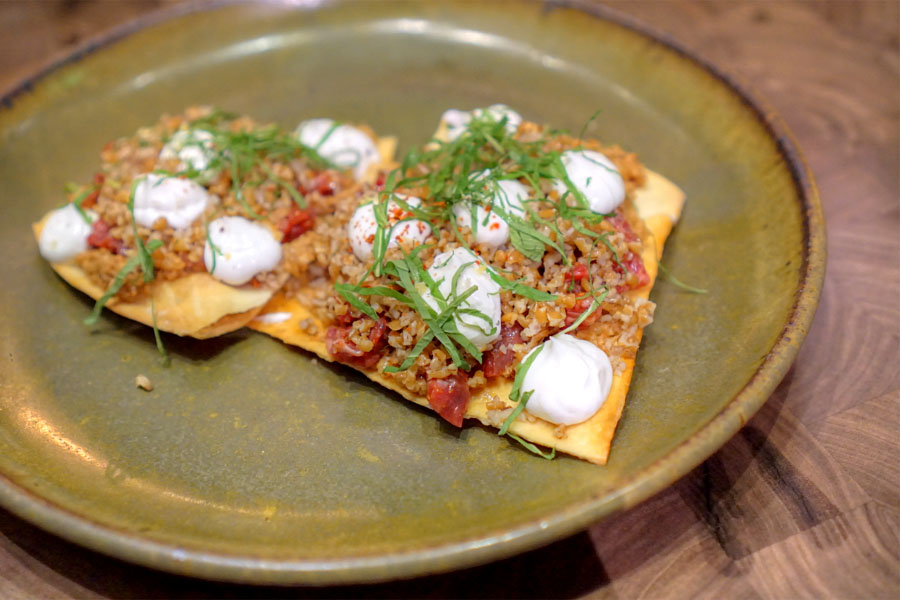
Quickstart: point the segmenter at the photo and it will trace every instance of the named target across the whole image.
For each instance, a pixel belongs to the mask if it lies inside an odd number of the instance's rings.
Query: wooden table
[[[900,598],[900,255],[900,2],[614,2],[615,7],[674,35],[681,42],[741,77],[766,96],[794,132],[820,186],[828,227],[828,272],[816,319],[796,362],[765,407],[730,443],[678,483],[642,505],[542,549],[462,572],[384,585],[320,589],[259,588],[212,583],[151,571],[74,546],[0,510],[0,598],[470,596],[665,598],[825,598]],[[0,90],[8,86],[80,40],[168,2],[4,1],[0,3]]]

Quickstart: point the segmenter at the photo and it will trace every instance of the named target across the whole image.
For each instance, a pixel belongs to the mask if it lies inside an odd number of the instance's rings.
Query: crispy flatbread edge
[[[257,315],[268,300],[272,297],[274,290],[258,289],[249,286],[235,287],[223,284],[206,273],[194,273],[178,279],[169,281],[155,281],[149,284],[149,293],[136,302],[123,302],[113,298],[104,307],[127,318],[149,326],[153,326],[153,313],[155,310],[157,327],[162,331],[202,339],[218,336],[241,328]],[[92,282],[85,271],[72,261],[49,263],[56,273],[71,286],[95,300],[99,299],[106,290]],[[38,238],[49,213],[42,220],[32,226],[35,238]]]
[[[624,359],[624,370],[614,377],[609,395],[597,413],[584,422],[563,428],[535,417],[518,418],[510,428],[511,432],[531,442],[599,464],[606,464],[617,424],[622,414],[635,363],[634,359]],[[630,293],[647,300],[655,282],[664,243],[681,214],[685,199],[683,191],[663,176],[648,170],[645,185],[635,192],[633,201],[648,230],[644,243],[643,261],[651,281],[646,287]],[[258,318],[251,321],[248,326],[290,344],[314,353],[328,362],[334,362],[327,350],[325,339],[326,327],[305,306],[281,293],[276,293],[262,311],[261,315],[280,313],[291,317],[274,323]],[[510,408],[515,405],[509,400],[512,380],[493,382],[471,398],[465,418],[476,418],[486,426],[498,428],[507,413],[488,409],[488,402],[502,401]],[[428,408],[427,399],[413,393],[376,371],[358,369],[374,382],[399,394],[410,401]],[[297,323],[307,319],[307,331],[301,330]],[[642,335],[642,330],[637,333],[638,341]]]

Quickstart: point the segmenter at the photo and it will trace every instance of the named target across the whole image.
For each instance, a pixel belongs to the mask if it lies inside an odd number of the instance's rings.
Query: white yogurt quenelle
[[[391,227],[388,248],[395,247],[402,243],[412,242],[416,244],[424,243],[431,233],[431,225],[425,221],[414,219],[412,214],[394,200],[389,200],[387,208],[388,223]],[[378,226],[375,214],[375,205],[370,202],[358,207],[349,221],[347,232],[354,254],[359,260],[366,261],[372,258],[374,242]],[[422,199],[416,197],[397,194],[396,196],[412,207],[419,207]]]
[[[437,255],[428,271],[446,300],[453,301],[453,279],[462,268],[456,283],[456,293],[461,294],[474,286],[475,291],[461,304],[459,308],[471,309],[485,315],[487,320],[477,315],[456,312],[454,319],[459,332],[480,350],[499,337],[501,316],[500,287],[490,276],[484,262],[464,248],[457,248]],[[421,294],[426,302],[437,311],[441,311],[440,304],[428,289],[424,289]]]
[[[372,138],[362,130],[346,124],[337,124],[334,120],[326,118],[318,118],[300,122],[295,132],[300,142],[304,145],[314,149],[324,158],[342,168],[352,168],[355,176],[359,178],[363,177],[370,167],[380,161],[380,156],[376,145]]]
[[[474,231],[476,242],[492,247],[497,247],[506,243],[509,239],[509,224],[492,208],[499,205],[504,211],[524,218],[523,202],[529,198],[529,189],[519,181],[513,180],[500,180],[489,184],[493,189],[493,196],[491,200],[491,208],[480,205],[476,206],[476,222],[473,227],[471,202],[461,202],[454,205],[452,209],[460,227],[468,227]],[[479,179],[487,176],[490,171],[486,170],[474,176]]]
[[[477,108],[471,111],[463,111],[452,109],[445,111],[440,119],[447,126],[447,141],[453,141],[465,132],[472,120],[486,116],[498,122],[506,118],[505,130],[511,135],[515,134],[522,121],[521,115],[504,104],[496,104],[486,108]]]
[[[226,216],[215,219],[208,224],[209,237],[204,247],[204,263],[208,272],[215,278],[227,284],[236,286],[248,283],[255,275],[274,269],[279,263],[282,257],[282,247],[266,227],[243,217],[237,216]],[[215,248],[211,247],[210,240]]]
[[[625,199],[625,188],[623,179],[614,164],[605,156],[601,153],[589,150],[573,150],[562,153],[561,159],[566,171],[566,175],[572,183],[585,197],[591,211],[601,214],[612,213]],[[555,186],[561,196],[569,190],[563,181],[556,181]]]
[[[162,148],[159,155],[159,160],[180,160],[177,167],[179,171],[185,171],[191,169],[200,173],[200,178],[207,182],[215,177],[216,171],[208,168],[217,155],[213,143],[214,137],[210,132],[199,129],[188,129],[175,132],[169,140]]]
[[[53,211],[45,222],[38,240],[39,250],[42,257],[48,261],[53,263],[65,261],[89,249],[87,240],[92,231],[92,224],[98,218],[97,214],[89,210],[84,211],[91,222],[87,223],[73,203]]]
[[[534,349],[523,359],[523,363],[533,353],[542,348],[539,354],[529,368],[522,382],[522,393],[534,390],[526,405],[526,410],[533,415],[555,424],[572,425],[585,421],[596,413],[604,403],[609,393],[613,377],[612,367],[606,354],[592,343],[567,334],[556,334]]]
[[[134,195],[134,217],[137,224],[149,228],[161,217],[165,218],[169,226],[175,229],[183,229],[190,226],[205,210],[211,198],[206,189],[192,180],[155,174],[149,174],[136,185]]]

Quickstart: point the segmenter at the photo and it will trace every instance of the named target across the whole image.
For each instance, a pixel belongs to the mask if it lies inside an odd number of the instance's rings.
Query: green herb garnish
[[[206,240],[210,247],[211,253],[212,254],[211,267],[209,271],[210,275],[214,273],[216,268],[216,257],[223,254],[219,248],[213,243],[209,229],[209,223],[206,223],[205,228]]]
[[[680,288],[692,293],[700,294],[704,294],[708,293],[708,290],[691,286],[682,282],[674,276],[668,268],[661,263],[658,263],[658,269],[666,278],[670,282]]]
[[[103,308],[110,299],[115,296],[124,284],[127,277],[134,269],[142,265],[142,259],[140,254],[136,254],[127,261],[117,274],[112,283],[106,291],[96,302],[91,314],[83,321],[87,325],[92,325],[96,323],[101,313]],[[146,252],[151,253],[163,245],[161,240],[152,240],[143,247]]]
[[[240,204],[245,214],[258,221],[265,217],[255,210],[246,197],[244,190],[245,186],[255,187],[262,183],[253,175],[257,168],[270,180],[285,191],[300,208],[305,208],[306,204],[302,196],[294,186],[276,175],[267,162],[271,160],[288,161],[297,158],[303,158],[315,168],[340,168],[320,155],[316,149],[302,144],[295,134],[286,132],[274,125],[259,128],[249,131],[233,131],[229,125],[237,116],[218,110],[207,116],[190,122],[191,130],[204,130],[212,136],[212,141],[197,140],[184,144],[199,146],[209,151],[210,159],[206,167],[200,172],[190,166],[172,175],[197,180],[202,179],[205,173],[224,170],[230,174],[232,190],[236,201]]]
[[[100,187],[96,185],[91,185],[83,190],[72,202],[72,203],[82,218],[87,224],[92,225],[93,221],[82,207],[82,203],[94,192]]]
[[[135,178],[132,184],[128,201],[128,208],[131,218],[134,240],[137,251],[137,257],[143,273],[143,278],[145,282],[151,282],[155,277],[154,266],[150,252],[138,232],[137,225],[134,214],[135,191],[140,182],[144,181],[147,177]],[[157,247],[163,243],[161,242]]]
[[[538,447],[516,435],[508,432],[509,428],[524,410],[534,390],[528,390],[522,394],[521,388],[526,374],[544,347],[543,343],[535,348],[517,370],[510,396],[510,400],[517,402],[517,404],[505,420],[498,432],[499,436],[507,435],[519,443],[528,450],[546,459],[553,459],[556,453],[555,448],[548,453],[542,452]]]
[[[508,433],[507,435],[518,442],[524,447],[533,453],[548,460],[554,459],[556,455],[556,449],[552,448],[550,452],[546,453],[542,452],[537,446],[530,442],[529,442],[514,434]]]
[[[160,331],[158,327],[157,322],[154,299],[151,295],[151,317],[154,336],[157,348],[161,358],[162,364],[167,367],[170,363],[170,359],[167,352],[164,347],[161,337]]]
[[[588,308],[580,314],[576,320],[570,325],[558,333],[566,334],[576,329],[594,312],[601,307],[603,301],[609,293],[609,289],[605,289],[598,293],[593,291],[589,292],[590,297],[592,297],[592,301]]]

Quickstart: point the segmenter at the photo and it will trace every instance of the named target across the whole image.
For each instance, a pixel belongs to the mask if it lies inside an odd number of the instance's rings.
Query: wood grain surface
[[[767,598],[900,598],[900,39],[900,2],[695,2],[673,1],[610,3],[615,7],[660,29],[742,79],[767,98],[791,128],[818,181],[826,213],[829,261],[817,317],[795,364],[762,411],[726,446],[674,486],[639,506],[542,549],[462,572],[382,585],[310,589],[264,588],[212,583],[156,572],[109,558],[68,543],[0,510],[0,599],[52,598],[437,597]],[[86,37],[173,1],[0,1],[0,89],[4,89]]]

